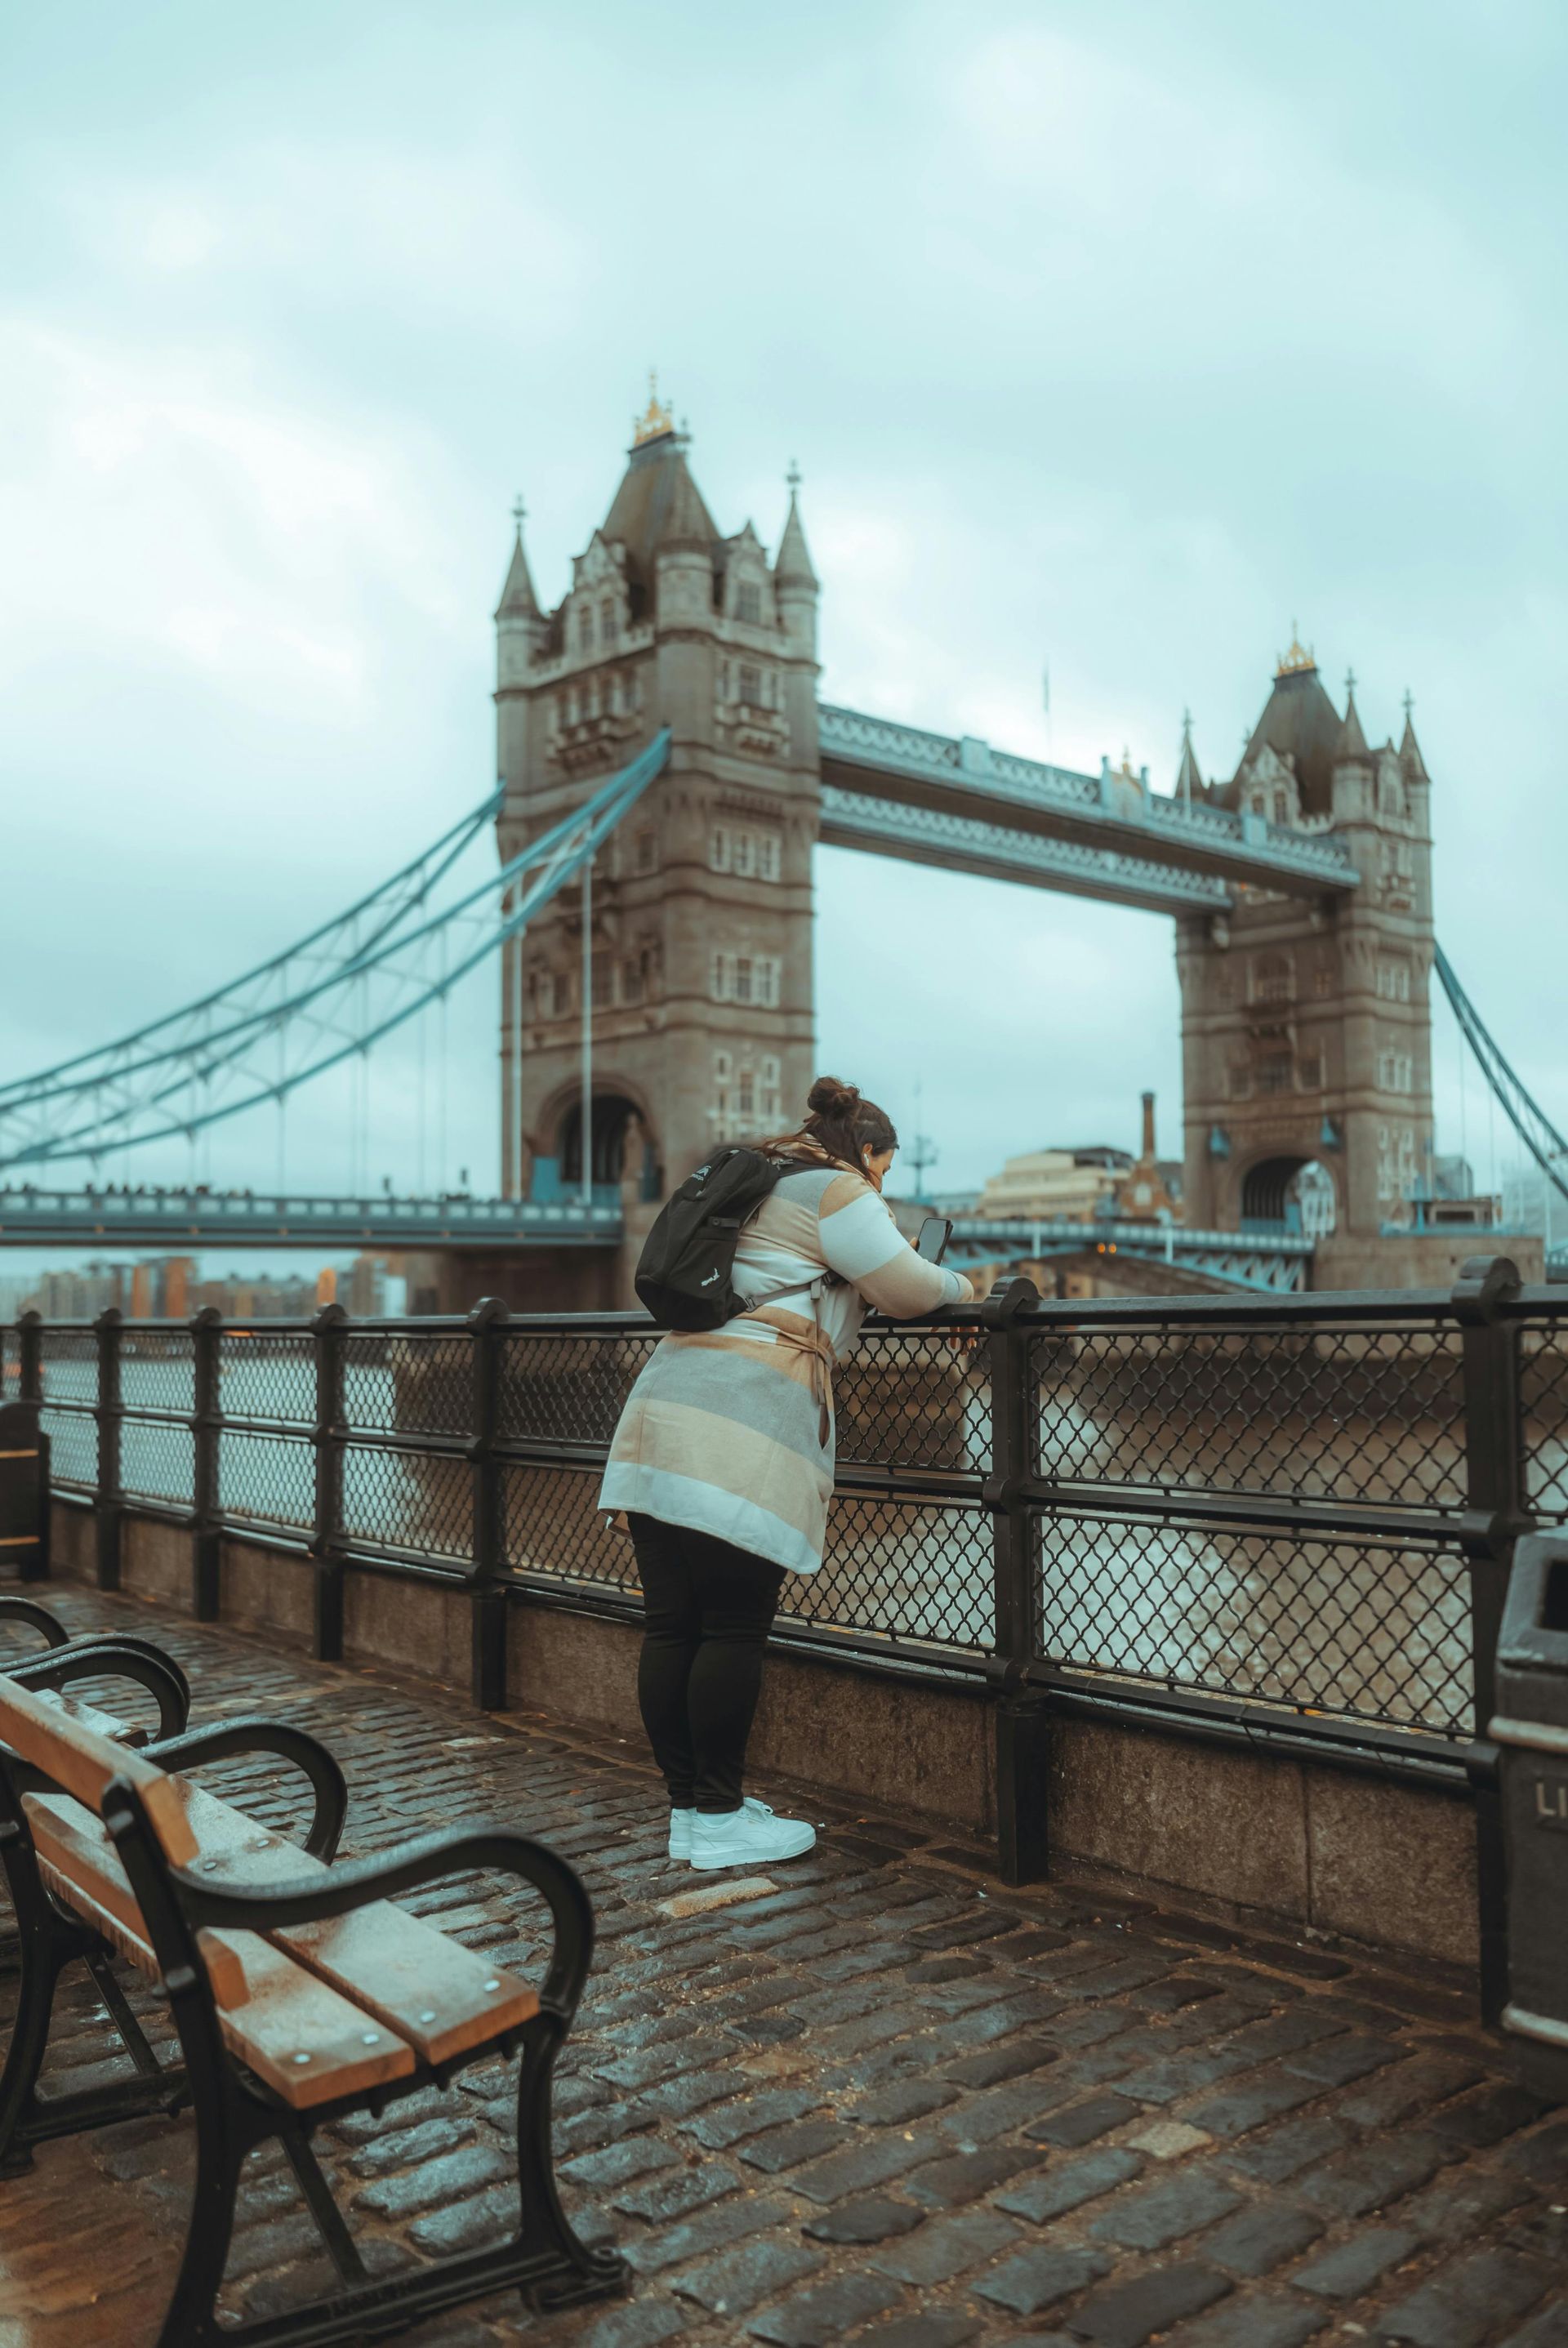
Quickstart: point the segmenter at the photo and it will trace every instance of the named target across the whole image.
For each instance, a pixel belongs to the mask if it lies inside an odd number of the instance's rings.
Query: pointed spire
[[[1355,676],[1353,671],[1347,671],[1346,677],[1347,702],[1346,714],[1335,748],[1335,763],[1357,760],[1369,760],[1369,751],[1354,701]]]
[[[812,565],[799,510],[798,494],[801,478],[798,466],[792,458],[786,479],[789,492],[789,514],[774,567],[776,580],[781,584],[794,584],[816,589],[820,583]]]
[[[1205,788],[1192,746],[1191,711],[1184,709],[1181,754],[1176,781],[1176,795],[1181,800],[1190,802],[1192,798],[1202,795]]]
[[[494,617],[537,619],[542,616],[537,602],[523,544],[522,525],[527,511],[520,494],[512,509],[515,529],[514,547],[500,601]]]
[[[1412,716],[1413,697],[1407,689],[1404,698],[1406,723],[1399,748],[1399,758],[1408,778],[1413,780],[1430,781],[1414,731]]]

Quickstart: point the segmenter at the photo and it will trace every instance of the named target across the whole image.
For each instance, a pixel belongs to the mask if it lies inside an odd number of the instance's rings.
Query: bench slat
[[[99,1811],[108,1787],[117,1776],[128,1780],[139,1794],[165,1852],[173,1864],[187,1865],[197,1856],[197,1838],[186,1815],[189,1787],[131,1748],[103,1735],[84,1721],[71,1716],[63,1704],[7,1680],[0,1681],[0,1740],[95,1811]]]
[[[297,2109],[407,2076],[416,2066],[412,2049],[258,1933],[203,1933],[202,1940],[242,1944],[248,2000],[241,2010],[220,2009],[220,2020],[226,2040],[241,2059]]]
[[[281,1946],[413,2042],[428,2063],[440,2063],[530,2020],[539,2011],[537,1994],[525,1982],[392,1903],[380,1900],[340,1917],[271,1935]]]
[[[85,1866],[82,1855],[73,1850],[65,1865],[66,1848],[35,1818],[32,1822],[40,1873],[47,1887],[137,1968],[152,1978],[160,1972],[155,1956],[140,1930],[141,1921],[133,1895],[112,1849],[102,1853],[105,1871],[101,1877]],[[216,2003],[225,2008],[243,2006],[250,1995],[242,1950],[232,1945],[242,1936],[203,1931],[198,1935]]]
[[[407,2076],[414,2070],[414,2054],[405,2043],[257,1932],[209,1929],[199,1935],[226,2044],[249,2068],[298,2110]],[[51,1890],[150,1978],[158,1978],[158,1961],[139,1931],[140,1914],[112,1846],[93,1847],[90,1831],[99,1822],[62,1797],[27,1797],[26,1800],[42,1875]]]

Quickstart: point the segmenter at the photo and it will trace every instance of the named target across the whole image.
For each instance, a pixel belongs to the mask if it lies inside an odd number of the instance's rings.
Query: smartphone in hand
[[[941,1263],[952,1235],[953,1224],[950,1219],[939,1216],[929,1216],[923,1222],[916,1243],[916,1253],[934,1263]]]

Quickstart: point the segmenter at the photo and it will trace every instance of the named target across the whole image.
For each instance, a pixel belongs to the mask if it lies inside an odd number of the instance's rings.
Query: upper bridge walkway
[[[1264,818],[1154,794],[1140,778],[1105,767],[1097,777],[1004,753],[977,737],[951,737],[825,704],[819,708],[822,840],[1161,911],[1225,913],[1243,887],[1296,896],[1348,895],[1361,881],[1343,840],[1334,834],[1272,824]]]

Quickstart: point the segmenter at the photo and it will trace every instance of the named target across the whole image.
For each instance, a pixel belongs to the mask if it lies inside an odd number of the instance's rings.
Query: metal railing
[[[821,1572],[789,1581],[778,1636],[892,1673],[969,1676],[1059,1708],[1129,1712],[1192,1733],[1367,1760],[1398,1773],[1458,1778],[1489,1717],[1496,1623],[1512,1539],[1530,1525],[1568,1522],[1568,1295],[1519,1285],[1505,1262],[1470,1265],[1454,1292],[1042,1302],[1022,1280],[966,1312],[897,1326],[872,1322],[837,1379],[839,1476]],[[214,1617],[225,1533],[282,1543],[315,1561],[318,1651],[341,1652],[342,1570],[350,1561],[459,1583],[475,1596],[475,1687],[497,1702],[499,1614],[511,1591],[541,1601],[624,1612],[636,1605],[631,1547],[596,1511],[597,1479],[623,1402],[658,1336],[641,1314],[514,1316],[488,1303],[465,1318],[353,1323],[335,1305],[307,1322],[226,1325],[210,1310],[190,1322],[48,1324],[30,1314],[7,1336],[5,1394],[40,1402],[58,1490],[93,1507],[99,1582],[116,1587],[127,1512],[170,1519],[191,1529],[195,1610]]]

